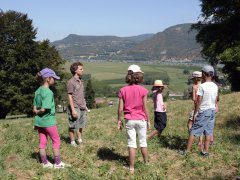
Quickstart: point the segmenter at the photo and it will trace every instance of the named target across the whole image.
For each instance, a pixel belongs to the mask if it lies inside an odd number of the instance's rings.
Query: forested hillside
[[[155,60],[159,61],[169,59],[173,59],[180,60],[184,59],[191,60],[197,60],[201,59],[200,55],[201,47],[197,44],[195,40],[196,32],[190,29],[191,24],[181,24],[168,28],[162,32],[155,34],[145,34],[137,36],[128,37],[106,36],[83,36],[71,34],[67,37],[61,40],[51,43],[56,46],[63,58],[70,60],[78,59],[101,60],[129,60],[150,61]]]

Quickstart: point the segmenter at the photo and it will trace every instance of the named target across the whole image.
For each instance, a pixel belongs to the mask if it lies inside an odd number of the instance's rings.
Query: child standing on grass
[[[167,121],[166,109],[166,105],[164,104],[163,99],[162,93],[164,88],[164,86],[161,80],[155,80],[154,84],[152,88],[153,95],[154,111],[154,126],[156,130],[155,130],[148,135],[148,139],[150,139],[154,136],[158,134],[160,136],[163,130],[165,129]]]
[[[219,87],[219,79],[215,70],[215,74],[213,78],[213,82]],[[219,104],[218,106],[219,98],[219,91],[218,94],[216,104],[216,112],[215,110],[216,113],[217,114],[219,110]],[[213,145],[214,143],[214,131],[210,139],[210,145]],[[215,117],[214,122],[216,120],[216,116],[215,114]]]
[[[138,133],[139,144],[141,148],[141,152],[145,163],[147,163],[148,159],[147,144],[146,138],[147,140],[147,123],[149,120],[149,116],[147,106],[147,98],[148,90],[138,84],[143,83],[143,73],[138,65],[130,65],[125,80],[128,85],[120,89],[118,96],[119,97],[118,118],[118,129],[122,129],[123,124],[121,117],[123,111],[124,113],[124,118],[126,121],[126,127],[128,139],[129,164],[129,169],[131,174],[135,173],[134,172],[134,167],[136,150],[137,146],[136,139]]]
[[[83,132],[83,128],[85,128],[87,121],[87,111],[89,111],[87,107],[86,108],[86,103],[84,95],[84,87],[83,82],[81,78],[83,74],[83,64],[80,62],[75,62],[70,66],[70,70],[73,76],[72,77],[68,82],[67,85],[67,89],[69,105],[67,110],[68,114],[68,121],[69,127],[68,131],[69,131],[70,142],[72,146],[76,147],[78,146],[75,141],[75,136],[74,132],[76,132],[77,136],[77,143],[80,144],[83,142],[82,137]]]
[[[197,93],[200,83],[201,85],[202,77],[202,72],[198,71],[194,71],[192,74],[193,85],[192,88],[192,96],[193,106],[194,104],[192,112],[190,114],[188,121],[188,130],[190,133],[190,130],[193,124],[193,117],[194,111],[197,101]],[[202,151],[203,145],[202,135],[201,137],[200,135],[198,145],[199,149],[201,149]]]
[[[199,87],[197,94],[198,96],[196,105],[194,110],[193,119],[193,125],[191,129],[190,128],[190,133],[186,150],[178,152],[181,153],[179,154],[186,155],[191,149],[192,145],[194,141],[195,136],[200,136],[204,133],[206,137],[204,147],[205,148],[201,151],[201,155],[205,156],[209,156],[208,150],[210,142],[210,139],[213,134],[214,123],[215,115],[216,105],[218,94],[218,88],[217,86],[212,80],[214,73],[214,69],[211,65],[207,65],[202,68],[202,72],[203,82]]]
[[[55,81],[55,79],[61,79],[55,73],[52,69],[46,68],[44,69],[43,69],[36,75],[37,81],[41,83],[41,86],[36,90],[33,105],[34,103],[33,111],[35,115],[35,119],[34,124],[35,128],[38,130],[40,143],[39,146],[40,157],[42,162],[42,166],[45,168],[63,168],[71,165],[68,165],[61,161],[60,154],[60,139],[57,128],[56,123],[55,109],[55,105],[53,93],[48,87],[53,85]],[[53,153],[54,155],[55,163],[54,165],[47,160],[46,152],[45,148],[46,148],[48,136],[51,138],[52,142]]]

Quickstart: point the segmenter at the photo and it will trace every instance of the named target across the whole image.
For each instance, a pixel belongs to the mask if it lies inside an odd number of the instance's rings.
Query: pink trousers
[[[39,142],[40,140],[39,147],[41,149],[45,149],[47,145],[48,137],[49,136],[51,138],[52,142],[52,148],[55,149],[59,149],[60,147],[60,138],[58,132],[56,124],[55,126],[47,127],[43,128],[45,127],[37,127],[39,135]]]

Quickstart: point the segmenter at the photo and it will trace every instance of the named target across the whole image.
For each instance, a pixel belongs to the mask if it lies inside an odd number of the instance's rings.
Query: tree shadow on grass
[[[69,136],[65,136],[61,135],[60,136],[61,141],[66,142],[64,143],[69,144],[70,143],[70,139]]]
[[[168,135],[169,136],[163,136],[163,135],[159,137],[159,141],[160,145],[166,148],[172,149],[174,150],[185,149],[186,147],[187,139],[184,139],[180,136],[174,136],[176,135],[172,136]]]
[[[226,127],[234,129],[236,129],[240,128],[240,116],[236,116],[238,117],[230,117],[226,122]]]
[[[240,134],[234,134],[228,137],[231,142],[237,144],[239,144],[240,140]]]
[[[99,148],[97,152],[97,156],[102,160],[115,161],[122,162],[120,163],[127,164],[128,162],[128,158],[127,156],[123,156],[118,153],[114,152],[114,149],[111,149],[107,147],[103,147]]]
[[[230,132],[231,135],[228,136],[229,140],[236,144],[239,144],[240,140],[240,135],[238,129],[240,129],[240,116],[236,116],[238,117],[230,117],[226,122],[226,127],[229,128],[233,130],[231,134]]]

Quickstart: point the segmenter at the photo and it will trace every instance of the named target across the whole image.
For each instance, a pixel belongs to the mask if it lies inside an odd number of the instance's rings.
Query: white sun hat
[[[140,72],[143,73],[143,72],[139,66],[134,64],[130,65],[128,68],[128,72],[130,70],[134,73]]]

